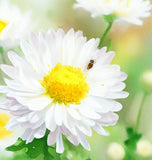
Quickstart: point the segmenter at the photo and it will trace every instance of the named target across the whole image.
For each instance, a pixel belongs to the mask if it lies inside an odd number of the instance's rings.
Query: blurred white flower
[[[103,126],[115,125],[118,119],[118,115],[114,113],[122,109],[122,105],[114,100],[118,98],[126,98],[129,94],[123,91],[126,85],[122,82],[127,78],[126,74],[120,71],[120,67],[117,65],[109,65],[115,54],[114,51],[106,52],[107,48],[98,49],[99,39],[86,40],[81,31],[75,32],[72,28],[66,35],[62,29],[59,29],[56,33],[54,30],[50,29],[47,34],[42,31],[40,32],[38,38],[35,34],[31,34],[29,42],[23,41],[22,40],[21,47],[25,57],[22,57],[13,52],[9,52],[8,56],[13,65],[14,66],[1,65],[1,68],[12,80],[5,78],[6,86],[1,86],[0,91],[6,94],[10,104],[3,104],[2,108],[9,110],[15,118],[10,120],[7,126],[9,130],[16,125],[20,125],[25,128],[25,132],[22,138],[28,142],[31,142],[35,137],[40,138],[44,136],[46,128],[51,131],[48,137],[48,145],[52,145],[56,143],[57,152],[62,153],[64,149],[62,139],[62,134],[66,135],[69,141],[75,145],[81,144],[85,149],[90,150],[90,147],[85,136],[92,136],[92,128],[102,135],[109,135],[103,128]]]
[[[5,150],[5,148],[13,144],[14,144],[21,134],[21,132],[15,131],[8,131],[5,127],[5,126],[10,119],[10,114],[8,112],[1,110],[0,111],[0,156],[11,157],[13,153]]]
[[[88,11],[91,12],[91,16],[94,17],[105,15],[110,15],[112,14],[118,16],[118,19],[121,20],[126,21],[130,23],[138,25],[142,25],[143,21],[139,19],[142,18],[144,18],[150,16],[150,12],[151,8],[150,0],[75,0],[78,2],[73,6],[77,8],[79,7],[83,8]]]
[[[18,7],[11,4],[10,4],[9,0],[1,0],[0,3],[0,46],[7,47],[13,47],[17,45],[19,45],[21,39],[26,37],[33,28],[34,27],[32,23],[31,16],[31,12],[21,13],[20,9]]]
[[[122,160],[125,156],[125,152],[123,147],[121,147],[123,146],[117,143],[111,143],[109,146],[107,153],[110,159],[111,158],[113,160]]]
[[[141,84],[144,90],[151,93],[152,91],[152,70],[147,70],[149,71],[145,71],[141,76]]]
[[[137,144],[137,151],[136,151],[138,155],[145,157],[147,157],[152,156],[152,146],[151,142],[150,142],[147,140],[140,140]]]

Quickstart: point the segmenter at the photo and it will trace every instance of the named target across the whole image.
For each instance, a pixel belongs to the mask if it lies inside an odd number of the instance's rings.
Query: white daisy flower
[[[125,156],[125,151],[123,147],[121,147],[123,146],[117,143],[111,143],[109,146],[107,153],[110,159],[115,160],[122,160]]]
[[[137,151],[136,151],[138,155],[145,157],[147,157],[152,156],[152,144],[147,140],[140,140],[137,144]]]
[[[21,39],[26,37],[29,32],[31,32],[31,31],[33,27],[31,20],[31,14],[30,12],[22,13],[18,7],[13,5],[9,3],[9,0],[1,0],[0,3],[0,46],[7,47],[13,47],[17,45],[19,45]]]
[[[94,17],[105,15],[109,15],[112,14],[118,16],[120,20],[126,21],[130,23],[138,25],[142,25],[143,22],[142,22],[141,18],[144,18],[150,16],[150,12],[151,8],[150,0],[75,0],[78,2],[73,6],[77,8],[79,7],[83,8],[88,11],[91,12],[91,16]]]
[[[106,52],[106,47],[99,49],[98,48],[99,39],[91,39],[88,41],[83,36],[81,31],[75,32],[72,28],[66,35],[62,29],[60,29],[56,32],[51,29],[47,32],[49,33],[40,32],[38,37],[32,33],[28,43],[26,41],[22,41],[21,46],[24,56],[22,57],[13,52],[9,52],[8,56],[13,66],[2,64],[1,69],[12,79],[4,79],[7,86],[1,86],[0,91],[6,94],[6,96],[9,100],[7,105],[4,105],[0,107],[9,110],[14,117],[9,122],[7,126],[9,130],[19,125],[26,129],[22,138],[27,141],[27,143],[32,141],[34,137],[39,138],[44,136],[46,128],[51,131],[48,137],[48,145],[57,144],[57,152],[62,153],[64,149],[62,139],[62,134],[66,135],[69,141],[75,145],[81,144],[85,149],[90,150],[90,147],[85,136],[92,136],[92,128],[100,134],[105,135],[109,135],[103,128],[103,126],[115,125],[119,117],[114,112],[121,110],[122,106],[121,104],[115,101],[115,99],[124,98],[128,97],[128,93],[122,91],[125,87],[123,81],[127,78],[126,74],[120,71],[120,67],[117,65],[109,65],[115,54],[113,51],[109,52]]]
[[[5,150],[5,148],[15,143],[18,138],[21,134],[22,133],[18,130],[14,131],[8,131],[5,127],[8,122],[9,121],[11,117],[9,113],[5,111],[1,110],[0,111],[0,156],[11,157],[13,153]]]

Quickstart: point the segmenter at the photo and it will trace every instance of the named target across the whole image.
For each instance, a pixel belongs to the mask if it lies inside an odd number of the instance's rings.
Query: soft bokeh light
[[[120,144],[116,143],[111,143],[108,148],[108,149],[107,153],[110,159],[117,160],[121,160],[125,157],[125,153],[124,149]]]
[[[138,154],[143,157],[150,157],[152,154],[152,145],[150,141],[146,140],[140,140],[137,144],[137,154]]]

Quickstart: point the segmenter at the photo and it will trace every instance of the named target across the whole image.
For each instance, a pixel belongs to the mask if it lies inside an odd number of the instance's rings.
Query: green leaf
[[[56,160],[60,160],[61,158],[60,159],[60,154],[56,153],[56,148],[54,147],[49,147],[48,150],[48,152],[52,157],[53,158]]]
[[[43,154],[43,150],[45,143],[43,138],[39,139],[35,139],[30,143],[26,144],[25,149],[26,147],[26,152],[30,158],[34,158],[38,157],[42,152]]]
[[[128,137],[132,137],[134,135],[134,131],[133,128],[128,128],[126,129],[128,136]]]
[[[128,139],[124,142],[126,147],[125,152],[126,150],[126,154],[124,160],[137,160],[139,159],[137,155],[135,153],[137,145],[137,143],[140,139],[142,136],[141,134],[135,132],[133,128],[127,128],[126,130],[128,137]]]
[[[8,151],[17,151],[21,150],[25,147],[25,143],[20,137],[15,144],[10,146],[5,149]]]
[[[22,152],[20,152],[16,154],[15,153],[12,159],[13,160],[30,160],[32,159],[28,157],[28,155]]]
[[[47,145],[47,137],[49,132],[47,131],[44,137],[39,139],[36,139],[36,138],[30,143],[26,144],[26,142],[19,138],[17,142],[13,145],[6,148],[6,150],[11,151],[18,151],[22,150],[23,151],[27,154],[29,158],[34,159],[35,159],[40,156],[42,155],[44,156],[42,156],[44,160],[61,160],[60,155],[61,154],[56,153],[56,151],[55,147],[51,147]],[[40,159],[42,160],[42,158]]]
[[[128,128],[126,129],[128,136],[128,138],[125,142],[126,147],[130,150],[133,151],[137,150],[136,149],[137,143],[140,139],[142,136],[143,135],[135,132],[134,132],[133,128]]]

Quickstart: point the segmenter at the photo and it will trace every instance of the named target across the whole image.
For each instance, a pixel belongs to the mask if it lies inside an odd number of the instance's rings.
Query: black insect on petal
[[[87,67],[88,70],[92,68],[95,62],[95,60],[90,60],[90,61]]]

